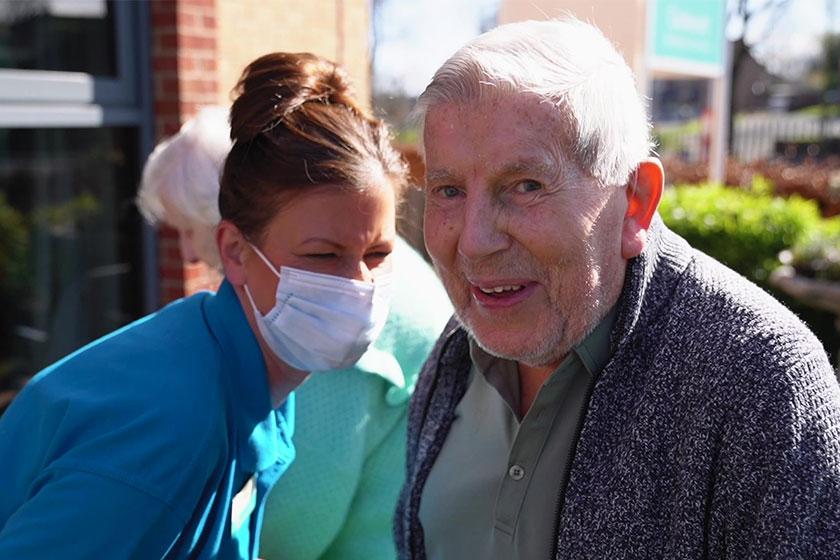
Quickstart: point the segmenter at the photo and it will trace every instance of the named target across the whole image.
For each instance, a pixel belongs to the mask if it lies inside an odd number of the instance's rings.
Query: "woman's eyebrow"
[[[302,241],[299,245],[309,244],[307,243],[317,242],[324,243],[339,249],[344,248],[342,244],[336,241],[330,239],[319,237],[311,237]]]

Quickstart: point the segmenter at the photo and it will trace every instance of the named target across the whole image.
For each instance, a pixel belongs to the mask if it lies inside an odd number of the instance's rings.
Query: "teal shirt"
[[[351,370],[314,374],[296,391],[297,413],[295,443],[297,459],[269,495],[262,535],[261,556],[269,560],[359,559],[370,560],[392,560],[397,557],[392,534],[392,519],[405,472],[407,408],[420,369],[433,345],[452,313],[452,307],[434,271],[408,244],[399,239],[395,251],[392,305],[387,324],[374,345]]]
[[[0,558],[111,558],[255,558],[266,495],[294,458],[292,443],[294,400],[291,396],[278,410],[272,410],[262,354],[231,285],[225,282],[216,296],[205,292],[171,305],[93,343],[43,371],[29,383],[0,420]]]

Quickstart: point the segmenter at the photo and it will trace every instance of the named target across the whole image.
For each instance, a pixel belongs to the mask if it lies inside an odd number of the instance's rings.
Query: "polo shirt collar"
[[[225,279],[217,293],[208,298],[204,306],[206,319],[211,331],[222,349],[222,358],[225,362],[223,369],[232,398],[228,400],[239,427],[239,457],[245,463],[252,463],[253,470],[260,470],[279,460],[290,461],[294,453],[291,440],[294,430],[294,393],[290,395],[275,411],[272,407],[266,368],[262,352],[240,302],[231,284]]]

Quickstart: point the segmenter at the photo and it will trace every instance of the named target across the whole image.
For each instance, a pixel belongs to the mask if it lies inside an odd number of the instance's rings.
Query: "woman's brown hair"
[[[336,63],[309,53],[273,53],[258,58],[246,67],[234,91],[235,98],[230,115],[233,146],[225,162],[219,197],[220,217],[233,222],[249,239],[258,240],[269,222],[289,196],[313,187],[330,186],[362,190],[386,180],[398,196],[406,182],[406,165],[390,143],[390,135],[385,124],[367,113],[354,98],[345,72]]]

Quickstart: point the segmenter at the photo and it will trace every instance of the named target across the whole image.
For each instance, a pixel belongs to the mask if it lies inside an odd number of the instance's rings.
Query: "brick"
[[[178,44],[184,48],[191,49],[189,48],[202,49],[216,49],[216,41],[215,37],[201,37],[194,35],[183,34],[179,33],[178,38]]]
[[[161,285],[164,289],[178,291],[182,289],[182,279],[162,279]]]
[[[166,14],[170,13],[174,14],[177,8],[177,3],[173,0],[153,0],[149,2],[150,12],[152,16]]]
[[[157,73],[164,71],[177,71],[179,67],[179,62],[177,57],[165,57],[161,56],[159,57],[155,57],[152,64],[153,70]]]
[[[160,132],[162,137],[167,137],[172,135],[176,133],[180,130],[181,123],[177,121],[167,121],[163,126]]]
[[[178,29],[176,25],[160,25],[152,27],[154,33],[162,35],[171,34],[177,34],[177,29]]]
[[[160,268],[160,273],[162,278],[166,279],[179,280],[183,279],[183,272],[182,267],[165,266],[162,265]]]
[[[157,81],[161,81],[165,79],[178,79],[179,74],[177,71],[165,70],[161,70],[153,72],[153,80]]]
[[[208,17],[212,19],[212,12],[206,9],[199,11],[184,11],[180,13],[182,17],[178,16],[184,21],[179,21],[178,31],[187,34],[210,37],[215,36],[216,26],[205,26],[205,21]]]
[[[161,87],[160,91],[164,96],[168,95],[172,95],[176,96],[180,91],[180,81],[176,78],[165,78],[159,81]]]
[[[178,58],[178,70],[182,73],[190,71],[195,69],[196,65],[196,61],[193,57],[187,56],[182,56]]]
[[[186,10],[180,9],[177,14],[177,26],[179,30],[189,29],[195,27],[201,20],[194,14]]]
[[[197,113],[199,106],[194,102],[189,100],[180,102],[180,114],[186,116],[185,120],[193,115]]]
[[[328,2],[315,2],[308,0],[267,1],[263,0],[217,0],[216,16],[218,29],[218,59],[219,103],[226,103],[228,94],[246,64],[260,55],[273,51],[309,51],[333,59],[342,58],[358,89],[360,100],[364,105],[369,105],[370,80],[367,54],[369,46],[370,8],[368,0],[342,0],[343,10],[336,10],[336,0]],[[343,47],[337,32],[340,27],[344,34]]]
[[[154,104],[154,108],[157,115],[178,115],[180,112],[180,106],[176,96],[176,98],[160,99],[156,100]]]
[[[155,48],[168,49],[176,49],[179,45],[179,35],[176,33],[171,33],[166,32],[162,33],[156,33],[154,36]]]
[[[215,80],[190,79],[182,81],[183,91],[189,94],[198,93],[196,94],[210,93],[215,94],[216,90],[216,84]]]
[[[162,307],[163,306],[185,296],[182,284],[177,284],[170,287],[163,287],[161,291],[161,299],[160,303]]]
[[[195,66],[197,70],[208,71],[216,72],[218,65],[216,59],[195,59]]]
[[[150,2],[151,23],[154,28],[169,27],[167,26],[175,27],[177,23],[176,11],[174,2]]]

